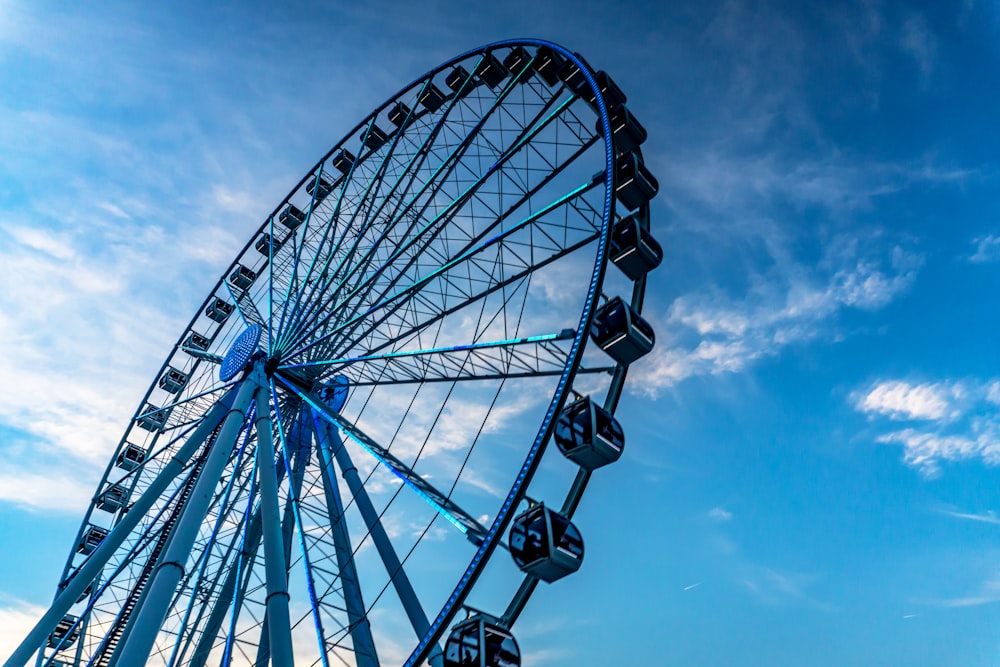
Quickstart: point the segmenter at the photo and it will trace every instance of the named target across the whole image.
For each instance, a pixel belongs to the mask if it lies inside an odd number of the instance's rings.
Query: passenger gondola
[[[492,52],[487,52],[477,66],[474,73],[490,88],[496,88],[510,73]]]
[[[664,257],[662,247],[649,232],[649,208],[641,208],[617,222],[612,230],[609,255],[612,262],[627,276],[633,280],[637,280],[658,266]]]
[[[145,449],[137,445],[131,443],[127,443],[125,448],[119,454],[116,460],[116,466],[130,472],[144,463],[147,455]]]
[[[453,628],[445,645],[444,667],[520,667],[521,663],[519,647],[512,634],[507,630],[500,626],[498,622],[480,613],[457,624]]]
[[[208,338],[196,332],[191,332],[184,342],[183,346],[195,350],[204,352],[208,349],[210,342]]]
[[[120,484],[115,483],[110,485],[96,500],[96,508],[113,513],[123,508],[126,504],[128,500],[128,492],[126,488]]]
[[[49,648],[66,648],[75,643],[80,633],[80,626],[77,622],[78,618],[74,615],[66,614],[59,622],[48,638],[47,644]]]
[[[457,65],[450,71],[445,80],[446,85],[459,97],[463,97],[471,92],[475,86],[475,81],[470,79],[470,74],[462,65]]]
[[[228,277],[228,281],[231,286],[237,290],[241,291],[245,290],[251,286],[257,276],[256,272],[249,268],[238,263]]]
[[[564,456],[586,470],[592,470],[617,461],[622,454],[625,442],[623,429],[613,415],[599,406],[588,397],[582,397],[560,411],[555,428],[554,438],[558,447]]]
[[[362,138],[365,146],[372,150],[376,150],[385,144],[388,140],[388,136],[385,131],[373,123],[367,131],[362,133]]]
[[[657,179],[648,171],[639,153],[629,153],[619,157],[617,164],[616,189],[617,200],[629,210],[634,210],[647,203],[657,194],[659,186]]]
[[[537,50],[532,66],[542,79],[550,86],[556,86],[560,81],[559,76],[559,72],[566,62],[564,57],[546,46],[540,46]]]
[[[80,539],[77,546],[77,552],[86,555],[91,554],[100,544],[108,534],[108,530],[99,526],[91,524],[86,529]]]
[[[168,367],[158,381],[158,386],[165,391],[172,394],[180,392],[185,386],[188,379],[188,375],[172,367]]]
[[[596,310],[590,331],[590,336],[598,346],[618,363],[629,364],[648,353],[654,345],[655,335],[651,326],[629,305],[619,297],[615,297]]]
[[[434,112],[441,108],[446,100],[445,96],[437,86],[430,82],[425,88],[419,98],[419,102],[430,112]]]
[[[290,229],[294,229],[305,221],[305,215],[302,211],[292,204],[288,204],[284,210],[279,215],[279,223]]]
[[[631,113],[623,103],[610,112],[609,119],[613,137],[616,156],[633,152],[646,141],[648,134],[645,128]],[[599,117],[596,122],[596,129],[598,133],[603,135],[603,124]]]
[[[272,246],[272,239],[271,235],[267,233],[263,233],[257,240],[255,243],[255,249],[263,255],[268,257],[272,252],[275,253],[281,248],[282,242],[278,239],[274,237],[273,244],[273,251],[271,250]]]
[[[307,193],[311,198],[315,192],[315,200],[317,204],[323,201],[333,190],[333,185],[320,175],[318,178],[313,178],[308,180],[306,186]]]
[[[215,321],[221,323],[225,322],[234,309],[233,305],[224,301],[217,297],[208,307],[205,312],[206,316]]]
[[[552,582],[577,571],[582,564],[584,553],[582,536],[569,519],[540,503],[532,506],[514,519],[509,535],[509,546],[512,557],[521,570],[546,582]]]
[[[348,174],[351,170],[355,162],[355,157],[352,153],[345,149],[342,149],[333,157],[332,162],[333,166],[343,174]]]

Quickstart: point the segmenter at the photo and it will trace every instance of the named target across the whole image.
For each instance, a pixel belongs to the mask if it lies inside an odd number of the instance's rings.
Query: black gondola
[[[210,343],[208,338],[196,332],[191,332],[184,342],[183,346],[192,349],[202,351],[207,351]]]
[[[629,153],[619,157],[617,164],[617,178],[616,195],[619,201],[629,210],[634,210],[647,203],[657,194],[659,186],[657,180],[649,171],[638,153]]]
[[[491,88],[496,88],[510,73],[507,69],[495,56],[492,52],[487,52],[477,66],[474,73],[485,83]]]
[[[80,632],[80,624],[77,623],[78,618],[74,615],[66,614],[59,622],[48,637],[47,643],[49,648],[65,648],[70,646],[78,639]]]
[[[516,76],[529,65],[532,59],[530,53],[522,46],[518,45],[512,49],[510,53],[503,59],[503,66]],[[524,83],[528,81],[534,73],[533,70],[529,70],[520,75],[519,82]]]
[[[292,204],[288,204],[284,210],[279,215],[279,223],[290,229],[294,229],[305,221],[305,215],[302,211]]]
[[[325,199],[333,191],[333,185],[320,175],[318,178],[309,179],[306,184],[306,193],[312,198],[315,190],[316,193],[315,198],[317,204]],[[265,254],[267,254],[265,249]]]
[[[362,132],[361,137],[365,146],[372,150],[376,150],[385,144],[388,140],[388,136],[385,131],[384,131],[373,123],[370,128],[365,132]]]
[[[188,375],[172,367],[168,367],[164,373],[160,378],[158,382],[159,387],[168,393],[175,394],[182,390],[188,379]]]
[[[171,409],[160,409],[152,405],[147,403],[143,409],[140,417],[136,420],[139,427],[152,432],[161,430],[165,424],[169,416]]]
[[[471,74],[463,67],[459,65],[453,68],[446,77],[445,82],[448,87],[459,97],[463,97],[472,91],[475,86],[475,80],[470,80]]]
[[[115,483],[110,485],[97,499],[96,504],[96,508],[113,513],[123,508],[126,504],[128,500],[128,492],[126,488],[119,484]]]
[[[127,443],[125,448],[119,454],[116,460],[116,466],[130,472],[145,462],[147,453],[145,449],[137,445],[131,443]]]
[[[549,86],[556,86],[560,81],[559,76],[559,72],[566,62],[564,57],[547,46],[540,46],[537,50],[534,60],[532,62],[532,67]]]
[[[647,138],[647,130],[634,118],[625,105],[618,105],[610,114],[610,122],[615,148],[615,152],[619,155],[635,151]],[[603,125],[599,117],[596,122],[596,129],[599,134],[603,134]]]
[[[627,276],[633,280],[637,280],[658,266],[663,258],[663,249],[649,231],[649,208],[642,208],[617,222],[612,230],[609,255],[612,262]]]
[[[419,98],[419,103],[423,105],[428,111],[433,112],[441,108],[446,100],[445,96],[437,86],[430,82],[423,91]]]
[[[228,277],[228,281],[231,286],[238,290],[246,290],[253,283],[257,276],[256,272],[249,268],[238,263]]]
[[[497,621],[480,613],[455,625],[452,630],[445,645],[444,667],[520,667],[521,661],[519,648],[511,633],[499,625]]]
[[[569,519],[540,503],[532,506],[514,519],[509,535],[510,553],[521,570],[546,582],[552,582],[577,571],[582,564],[584,553],[582,535]]]
[[[91,554],[100,544],[107,535],[109,531],[107,529],[91,524],[83,533],[77,546],[77,552],[86,555]]]
[[[268,233],[263,233],[257,240],[255,243],[255,249],[263,255],[268,257],[272,252],[271,248],[272,244],[272,236]],[[273,245],[273,252],[276,253],[282,245],[281,239],[274,238]]]
[[[352,153],[345,149],[342,149],[333,157],[332,162],[333,166],[346,176],[351,170],[355,161],[355,157]]]
[[[592,470],[617,461],[622,454],[625,442],[623,429],[613,415],[596,404],[588,397],[582,397],[562,410],[557,420],[554,433],[555,442],[564,456],[586,470]]]
[[[598,90],[600,90],[605,102],[606,108],[611,111],[627,102],[627,97],[606,71],[602,71],[595,72],[594,77]],[[581,93],[581,97],[589,104],[596,109],[596,96],[593,91],[589,86],[584,86]]]
[[[595,313],[590,332],[591,337],[598,346],[618,363],[629,364],[648,353],[654,345],[655,335],[651,326],[628,304],[616,296],[598,309]]]
[[[388,111],[387,116],[391,123],[400,128],[405,123],[411,112],[408,106],[402,102],[398,102]]]
[[[583,96],[587,94],[589,90],[589,86],[585,75],[580,67],[574,62],[570,60],[564,60],[558,71],[558,78],[564,82],[569,89],[579,96]]]
[[[216,298],[213,303],[209,305],[205,312],[206,316],[215,321],[221,323],[225,322],[234,309],[233,305],[219,298]]]

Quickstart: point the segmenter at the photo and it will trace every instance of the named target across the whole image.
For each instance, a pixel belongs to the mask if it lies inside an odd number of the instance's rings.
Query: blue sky
[[[655,352],[634,368],[619,414],[629,440],[623,460],[603,471],[584,500],[578,520],[588,544],[587,562],[577,575],[536,595],[516,629],[531,664],[868,665],[1000,665],[1000,499],[995,481],[1000,457],[1000,362],[995,339],[1000,258],[996,115],[1000,77],[1000,13],[993,3],[844,2],[832,7],[810,3],[501,3],[475,10],[462,3],[434,2],[418,10],[387,3],[212,3],[64,5],[0,0],[0,336],[0,554],[0,654],[33,622],[49,597],[80,517],[119,434],[165,354],[211,284],[263,218],[312,164],[368,111],[422,72],[471,47],[510,36],[538,36],[561,43],[614,75],[650,135],[643,152],[662,186],[652,216],[667,259],[650,280],[646,310],[659,335]]]

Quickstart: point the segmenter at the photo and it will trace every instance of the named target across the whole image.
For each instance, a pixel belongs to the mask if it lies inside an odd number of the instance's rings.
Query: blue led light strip
[[[486,528],[481,525],[470,515],[410,470],[387,450],[375,442],[349,421],[320,400],[310,394],[303,392],[283,379],[279,374],[275,374],[277,378],[288,388],[312,406],[328,421],[332,423],[387,468],[441,515],[465,535],[480,538],[487,533]]]
[[[548,334],[511,339],[420,350],[403,351],[356,357],[348,357],[331,360],[325,360],[296,364],[291,364],[279,366],[280,369],[290,369],[308,367],[338,365],[345,367],[354,363],[418,356],[485,349],[500,347],[513,346],[558,340],[569,340],[575,337],[575,330],[566,330],[557,334]]]

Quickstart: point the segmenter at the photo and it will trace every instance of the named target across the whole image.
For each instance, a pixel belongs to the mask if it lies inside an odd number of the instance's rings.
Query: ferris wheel
[[[641,315],[647,273],[661,263],[662,250],[650,233],[649,203],[659,188],[640,154],[646,134],[611,77],[555,43],[528,39],[496,43],[464,53],[418,78],[369,114],[305,175],[236,255],[165,359],[113,453],[72,546],[52,605],[4,666],[63,667],[253,665],[520,665],[513,627],[539,582],[554,583],[582,566],[585,530],[571,522],[593,472],[621,457],[625,432],[614,416],[629,365],[651,350],[655,334]]]

